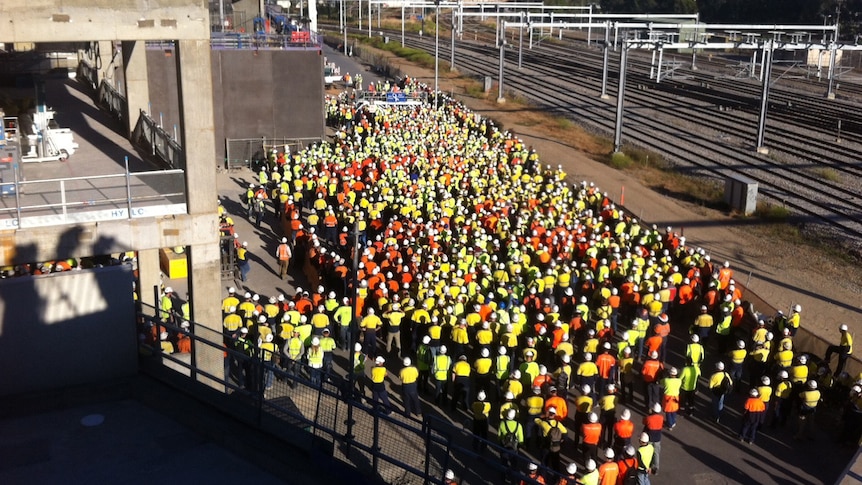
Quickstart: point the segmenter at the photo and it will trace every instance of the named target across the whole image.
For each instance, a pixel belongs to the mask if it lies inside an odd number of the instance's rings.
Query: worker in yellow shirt
[[[421,416],[422,413],[418,391],[418,381],[419,372],[417,367],[413,365],[409,357],[403,358],[403,367],[399,373],[399,377],[402,385],[402,395],[405,410],[405,414]]]
[[[471,408],[473,420],[473,432],[475,437],[472,444],[473,450],[480,453],[486,448],[486,444],[488,437],[488,420],[491,408],[491,404],[487,400],[487,394],[483,391],[479,391],[476,400],[472,404]]]
[[[459,401],[463,402],[465,411],[471,409],[470,403],[471,395],[471,387],[470,383],[471,367],[465,355],[460,355],[452,367],[452,377],[453,385],[451,407],[451,411],[455,410]]]
[[[226,335],[233,335],[242,325],[242,317],[237,313],[237,309],[234,305],[228,308],[228,312],[223,321],[224,331]]]
[[[364,350],[367,355],[372,357],[376,355],[377,339],[377,333],[378,329],[382,324],[382,320],[376,315],[373,308],[368,308],[366,316],[360,321],[360,327],[364,333]]]
[[[837,353],[838,355],[838,364],[833,375],[839,375],[844,369],[847,360],[852,353],[852,346],[853,342],[852,337],[846,324],[841,324],[839,327],[839,331],[841,335],[839,344],[829,346],[825,355],[825,364],[830,365],[832,354]]]
[[[386,360],[381,356],[375,358],[375,367],[371,369],[372,391],[372,404],[375,408],[380,409],[385,414],[391,414],[391,404],[388,397],[388,392],[386,388],[385,381],[388,372],[384,365]]]

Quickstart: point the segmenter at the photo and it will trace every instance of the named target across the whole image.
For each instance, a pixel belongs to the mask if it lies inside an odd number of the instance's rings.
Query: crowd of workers
[[[289,267],[301,268],[309,286],[289,295],[261,296],[232,289],[222,303],[226,342],[250,356],[255,352],[295,374],[306,367],[314,384],[333,372],[333,351],[345,350],[357,383],[355,393],[387,413],[394,411],[388,389],[401,389],[404,413],[418,415],[430,404],[465,410],[472,418],[478,453],[490,438],[507,450],[500,459],[515,467],[514,456],[525,453],[537,459],[528,469],[531,483],[546,483],[537,462],[562,475],[557,483],[646,483],[660,471],[662,434],[673,430],[681,416],[721,422],[726,404],[735,406],[743,416],[738,439],[753,444],[760,429],[784,427],[793,417],[797,440],[810,437],[812,418],[823,405],[844,406],[842,442],[857,444],[862,433],[862,387],[842,369],[853,348],[849,331],[841,325],[841,340],[822,360],[798,351],[793,342],[801,321],[801,306],[764,321],[747,305],[729,262],[714,263],[704,249],[691,246],[674,229],[642,225],[590,182],[569,182],[561,168],[541,164],[538,155],[515,136],[452,100],[444,98],[438,111],[425,106],[357,108],[345,95],[327,99],[328,123],[338,129],[333,140],[287,156],[275,153],[250,187],[246,202],[250,218],[258,201],[269,201],[284,230],[273,256],[283,279]],[[671,339],[671,326],[688,336],[682,345]],[[633,422],[632,410],[646,414],[641,424]],[[408,79],[407,90],[428,89]],[[830,367],[831,355],[838,354],[838,367]],[[242,377],[242,368],[225,370]],[[272,387],[271,372],[262,385]]]

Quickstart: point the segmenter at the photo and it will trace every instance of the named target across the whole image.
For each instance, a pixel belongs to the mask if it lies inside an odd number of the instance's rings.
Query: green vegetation
[[[786,222],[789,217],[790,217],[791,213],[789,209],[782,205],[778,205],[768,202],[761,201],[757,205],[755,212],[755,216],[767,221],[776,222]]]
[[[840,180],[840,176],[838,172],[834,169],[830,167],[819,167],[811,170],[816,177],[823,179],[824,181],[837,182]]]
[[[401,47],[400,42],[393,42],[385,43],[383,37],[371,37],[356,35],[349,36],[359,42],[384,51],[390,52],[396,56],[404,59],[425,68],[433,69],[435,65],[435,59],[433,55],[420,50],[406,47]],[[441,60],[438,65],[441,71],[449,69],[449,63]]]

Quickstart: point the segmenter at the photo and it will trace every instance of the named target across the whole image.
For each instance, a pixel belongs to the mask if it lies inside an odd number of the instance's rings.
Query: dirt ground
[[[771,316],[778,308],[786,313],[794,303],[802,306],[802,326],[829,342],[838,342],[838,324],[846,322],[854,335],[862,336],[862,308],[857,300],[862,286],[862,270],[843,259],[819,249],[785,241],[771,223],[734,217],[728,214],[660,194],[646,187],[636,178],[594,160],[610,150],[609,146],[590,138],[578,135],[571,122],[557,118],[548,118],[535,108],[519,103],[495,103],[496,85],[487,100],[467,93],[475,93],[475,81],[459,77],[457,73],[441,73],[439,85],[441,91],[453,94],[474,111],[500,122],[505,129],[512,131],[537,150],[543,163],[562,166],[569,175],[569,182],[592,181],[618,203],[624,198],[624,207],[642,221],[663,227],[670,226],[686,235],[687,244],[704,248],[719,265],[726,260],[730,261],[736,281],[747,288],[747,296],[754,294],[767,304],[756,305],[757,311]],[[411,77],[433,84],[435,72],[413,65],[390,54],[390,62]],[[819,350],[823,343],[809,347]]]

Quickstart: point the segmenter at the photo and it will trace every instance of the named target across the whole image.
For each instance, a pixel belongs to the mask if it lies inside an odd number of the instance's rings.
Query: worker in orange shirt
[[[645,361],[641,370],[641,374],[644,384],[645,389],[644,393],[646,406],[650,408],[661,401],[661,396],[662,388],[659,381],[661,373],[663,369],[663,365],[658,359],[658,352],[653,351],[649,354],[649,358]]]
[[[620,419],[613,425],[614,437],[613,447],[619,454],[627,447],[631,445],[631,440],[635,426],[631,420],[631,410],[625,409],[621,412]]]
[[[581,445],[582,459],[585,461],[589,459],[598,460],[598,446],[602,432],[602,426],[596,413],[589,413],[588,422],[583,424],[581,428],[582,441]]]
[[[614,461],[615,455],[613,449],[609,448],[605,450],[605,462],[598,467],[599,475],[599,485],[616,485],[619,477],[619,465]]]
[[[549,387],[549,397],[545,400],[544,411],[547,414],[550,408],[554,407],[557,413],[558,419],[563,420],[567,419],[568,413],[567,403],[565,398],[558,396],[558,389],[554,386]]]
[[[745,441],[750,444],[754,442],[756,435],[757,428],[763,423],[766,412],[766,407],[760,396],[758,389],[750,389],[749,396],[744,405],[743,420],[739,436],[740,441]]]

